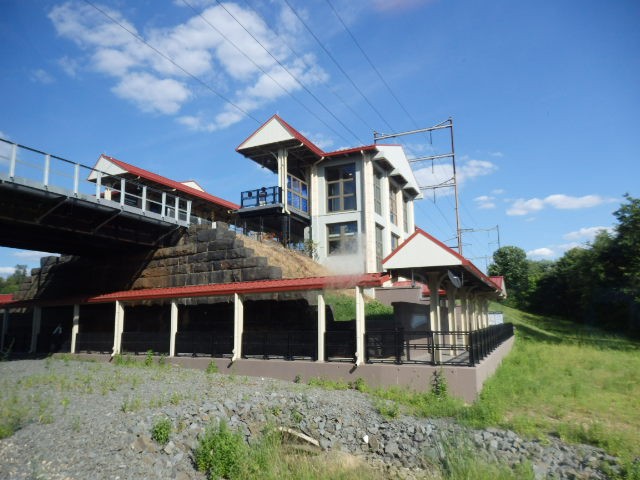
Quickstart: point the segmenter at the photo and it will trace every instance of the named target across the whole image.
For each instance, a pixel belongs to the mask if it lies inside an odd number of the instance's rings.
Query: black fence
[[[514,335],[514,328],[512,324],[501,324],[487,327],[473,332],[459,331],[446,332],[438,331],[416,331],[406,332],[402,329],[369,331],[365,334],[366,356],[366,361],[370,363],[393,363],[397,364],[416,363],[439,365],[476,365],[485,358],[499,345]]]
[[[218,334],[218,333],[198,331],[179,331],[176,333],[175,348],[176,355],[182,355],[186,354],[196,356],[231,357],[233,350],[233,333],[225,332]]]
[[[143,353],[150,351],[156,354],[169,354],[170,336],[168,332],[163,333],[149,332],[123,332],[121,339],[121,351],[127,353],[132,353],[136,354]]]
[[[297,360],[303,359],[308,360],[317,360],[317,335],[316,331],[271,331],[267,332],[259,331],[254,332],[250,331],[244,331],[242,337],[242,356],[245,358],[251,358]]]
[[[78,332],[76,336],[76,352],[101,353],[111,353],[113,350],[113,346],[114,340],[113,333],[91,332]]]
[[[326,361],[343,362],[355,362],[356,358],[356,338],[354,330],[341,330],[339,331],[329,331],[325,332],[325,357]]]

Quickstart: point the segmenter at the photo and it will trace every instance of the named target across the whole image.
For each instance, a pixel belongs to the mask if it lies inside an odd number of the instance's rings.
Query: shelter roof
[[[96,164],[96,169],[112,175],[120,175],[127,173],[169,188],[174,189],[187,195],[218,205],[227,209],[235,210],[241,207],[239,205],[185,184],[162,176],[122,161],[108,155],[102,154]],[[99,165],[105,161],[111,163],[115,169]],[[95,182],[95,174],[91,174],[89,179]]]
[[[496,292],[502,290],[489,277],[482,272],[470,261],[418,227],[416,231],[383,260],[383,267],[387,272],[392,271],[406,277],[410,277],[412,273],[425,277],[429,273],[440,273],[444,274],[450,271],[455,274],[468,286],[474,285]],[[464,276],[464,271],[471,275]]]
[[[13,302],[13,294],[0,294],[0,306]]]

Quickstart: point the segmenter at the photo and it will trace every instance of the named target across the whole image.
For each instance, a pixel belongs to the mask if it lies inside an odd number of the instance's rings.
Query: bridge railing
[[[0,138],[0,174],[6,175],[11,180],[41,188],[67,194],[71,196],[91,198],[97,201],[108,201],[139,210],[143,214],[149,212],[179,223],[198,224],[210,224],[211,221],[193,215],[191,211],[191,200],[176,195],[169,190],[157,189],[135,180],[128,179],[50,154]]]

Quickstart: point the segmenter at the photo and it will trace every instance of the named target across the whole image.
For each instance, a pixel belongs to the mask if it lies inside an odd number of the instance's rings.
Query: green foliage
[[[18,291],[21,283],[26,278],[27,274],[27,265],[15,265],[15,269],[14,273],[7,277],[6,280],[0,277],[0,294],[5,294],[14,293]]]
[[[350,387],[349,383],[342,380],[331,380],[324,377],[313,377],[308,380],[308,385],[315,386],[329,390],[348,390]]]
[[[30,412],[28,406],[16,395],[14,394],[7,398],[3,396],[0,401],[0,439],[9,437],[31,420]]]
[[[241,434],[230,431],[226,423],[222,422],[217,426],[211,426],[207,428],[194,453],[194,460],[199,471],[206,473],[209,479],[225,478],[230,480],[243,479],[243,471],[249,455],[249,448]]]
[[[526,258],[526,252],[519,247],[511,246],[505,246],[497,250],[493,255],[493,262],[488,268],[489,275],[496,276],[504,276],[509,294],[508,303],[517,306],[523,306],[526,300],[526,296],[529,289],[529,265]]]
[[[374,406],[378,413],[384,417],[388,419],[393,419],[398,417],[400,413],[400,409],[399,404],[394,401],[379,399],[374,400]]]
[[[168,443],[169,439],[172,429],[172,421],[168,418],[162,418],[154,423],[151,432],[151,438],[159,444],[161,445],[165,445]]]
[[[144,363],[144,365],[148,367],[153,365],[153,352],[152,350],[148,350],[146,353]]]
[[[355,297],[341,293],[326,293],[326,301],[327,305],[331,305],[335,321],[351,321],[355,320]],[[365,304],[365,316],[369,319],[384,319],[393,320],[393,307],[387,306],[376,300],[368,300]]]
[[[206,373],[209,374],[219,373],[219,369],[216,362],[212,360],[208,365],[206,369]]]
[[[602,230],[590,244],[567,251],[559,260],[530,277],[530,292],[528,300],[529,310],[548,315],[559,315],[584,324],[595,325],[616,330],[624,330],[635,335],[640,335],[640,200],[626,194],[624,202],[614,214],[618,222],[612,234]],[[511,289],[508,280],[506,288]]]

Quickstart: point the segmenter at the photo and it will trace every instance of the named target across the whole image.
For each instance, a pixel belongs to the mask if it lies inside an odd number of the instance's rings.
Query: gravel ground
[[[513,465],[525,461],[531,462],[537,478],[607,478],[599,469],[603,463],[615,466],[616,460],[597,449],[586,446],[569,446],[552,439],[543,443],[524,440],[512,432],[495,429],[471,430],[446,420],[420,419],[404,416],[391,421],[379,415],[367,395],[354,391],[331,391],[272,379],[213,374],[175,367],[137,367],[54,359],[0,362],[0,412],[4,417],[15,412],[27,423],[13,435],[0,441],[0,479],[205,479],[194,469],[191,453],[205,427],[212,422],[225,419],[231,428],[241,431],[249,442],[268,423],[288,427],[317,439],[324,450],[340,450],[359,457],[387,471],[389,476],[416,478],[423,476],[430,461],[437,462],[444,454],[443,439],[465,439],[486,458]],[[166,417],[172,421],[173,429],[169,443],[162,447],[151,439],[151,428],[157,420]]]

